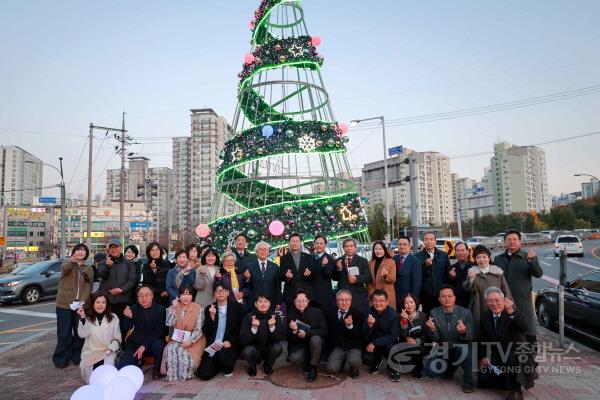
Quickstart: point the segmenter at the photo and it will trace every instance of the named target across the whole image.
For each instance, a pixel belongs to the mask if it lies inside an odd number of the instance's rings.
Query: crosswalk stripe
[[[600,267],[595,266],[581,261],[569,259],[568,262],[570,262],[595,270],[600,270]]]
[[[0,309],[0,313],[19,315],[46,318],[56,319],[56,314],[54,313],[35,312],[17,309]]]

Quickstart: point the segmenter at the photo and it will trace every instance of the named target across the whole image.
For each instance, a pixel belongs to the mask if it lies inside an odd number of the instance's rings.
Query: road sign
[[[388,155],[390,156],[403,153],[403,146],[397,146],[388,149]]]
[[[42,204],[56,204],[57,202],[57,198],[55,197],[39,197],[39,203]]]
[[[130,229],[145,228],[150,228],[151,226],[151,222],[149,221],[131,221],[133,222],[129,222],[130,228]]]

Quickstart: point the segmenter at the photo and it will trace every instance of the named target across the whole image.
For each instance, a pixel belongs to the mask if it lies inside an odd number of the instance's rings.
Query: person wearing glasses
[[[161,375],[160,370],[164,347],[165,323],[166,313],[164,307],[153,301],[153,292],[151,288],[147,286],[142,286],[137,293],[137,303],[130,307],[128,305],[124,311],[124,320],[122,325],[128,333],[125,337],[124,346],[124,351],[119,363],[119,369],[128,365],[135,365],[140,366],[143,362],[143,356],[152,356],[154,360],[153,371],[152,376],[154,380],[160,379]]]

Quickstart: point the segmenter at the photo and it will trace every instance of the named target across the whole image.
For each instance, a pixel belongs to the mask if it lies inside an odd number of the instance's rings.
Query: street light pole
[[[382,116],[360,119],[351,120],[351,124],[355,126],[363,122],[371,120],[379,120],[381,121],[383,141],[384,163],[383,162],[384,170],[384,185],[385,197],[386,225],[387,233],[392,241],[392,233],[390,223],[390,215],[389,186],[387,158],[387,148],[385,126],[385,120],[383,114]]]
[[[63,164],[62,166],[63,157],[59,157],[59,161],[60,169],[50,164],[42,163],[42,165],[49,167],[57,171],[61,178],[61,182],[58,186],[60,187],[61,205],[60,233],[60,258],[66,257],[66,214],[66,202],[65,185],[63,171]],[[27,163],[35,163],[32,161],[24,161]]]

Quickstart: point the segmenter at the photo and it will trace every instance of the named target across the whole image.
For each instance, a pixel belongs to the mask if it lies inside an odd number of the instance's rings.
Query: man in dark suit
[[[132,332],[125,341],[124,346],[124,351],[119,363],[119,368],[129,365],[140,365],[143,361],[144,354],[154,357],[154,364],[152,376],[154,380],[161,379],[160,368],[164,348],[165,324],[166,313],[164,307],[153,301],[153,290],[147,286],[142,286],[137,293],[138,303],[131,307],[127,306],[123,312],[124,320],[121,326],[124,327],[126,332],[133,328]]]
[[[255,251],[258,259],[248,266],[249,278],[247,285],[243,290],[244,296],[248,299],[247,303],[248,307],[252,307],[256,300],[258,294],[266,294],[271,300],[271,308],[279,311],[281,302],[281,283],[279,277],[279,267],[267,258],[269,254],[270,247],[268,243],[261,241],[256,244]]]
[[[410,252],[410,241],[408,237],[404,236],[399,236],[397,245],[398,254],[394,256],[397,270],[395,287],[396,291],[396,310],[402,310],[403,305],[399,304],[405,294],[412,293],[416,296],[419,296],[421,291],[422,277],[422,272],[421,261],[414,255]]]
[[[309,304],[310,299],[305,292],[299,291],[296,295],[294,300],[295,306],[288,314],[288,327],[287,331],[288,353],[288,357],[287,361],[296,364],[304,364],[304,370],[308,372],[307,381],[311,382],[317,379],[317,367],[320,361],[328,330],[324,315],[318,308],[311,307]]]
[[[439,296],[438,300],[441,305],[433,309],[430,317],[426,324],[430,339],[446,347],[443,352],[439,352],[429,358],[424,369],[424,374],[431,378],[443,375],[448,378],[452,377],[455,371],[455,363],[460,361],[463,372],[463,378],[462,391],[469,394],[474,391],[472,372],[472,352],[471,343],[473,339],[474,328],[472,315],[469,309],[456,305],[456,298],[453,285],[442,285],[439,291]]]
[[[248,252],[247,249],[248,239],[245,235],[240,233],[236,236],[235,241],[235,248],[233,252],[236,256],[236,262],[235,266],[239,271],[245,272],[249,267],[256,259],[256,257]]]
[[[286,312],[289,313],[294,306],[294,301],[295,295],[298,290],[302,290],[308,293],[310,289],[302,277],[305,270],[310,268],[312,261],[311,255],[302,251],[302,237],[296,233],[291,233],[289,241],[289,252],[280,258],[279,277],[280,281],[284,283],[283,300],[286,305]]]
[[[359,368],[361,361],[361,350],[363,347],[364,337],[363,332],[364,318],[364,314],[360,311],[351,306],[352,299],[352,295],[348,290],[342,289],[337,292],[336,297],[337,307],[332,307],[327,314],[328,336],[329,347],[333,349],[327,361],[327,371],[332,374],[338,374],[346,361],[349,365],[351,378],[355,379],[359,377]]]
[[[525,334],[528,328],[523,314],[514,308],[514,304],[498,287],[488,287],[485,292],[485,296],[488,308],[481,316],[480,323],[480,341],[478,354],[480,359],[480,370],[478,376],[478,386],[486,388],[504,389],[510,391],[507,400],[522,400],[521,385],[529,388],[533,386],[533,376],[524,369],[525,364],[520,365],[517,352],[520,343],[525,342]]]
[[[364,312],[367,307],[367,290],[366,285],[371,281],[372,277],[368,265],[368,261],[364,258],[356,254],[356,244],[355,240],[351,238],[347,238],[343,242],[344,255],[336,260],[336,268],[333,269],[332,276],[332,280],[338,281],[338,289],[348,289],[352,294],[352,306],[355,308]],[[355,268],[352,267],[358,267],[358,274],[352,274],[348,271]]]
[[[331,304],[332,298],[332,291],[331,278],[332,272],[335,267],[335,262],[332,256],[326,253],[327,238],[321,235],[317,235],[314,240],[314,251],[312,255],[312,262],[310,267],[301,271],[301,276],[306,285],[309,289],[308,293],[311,297],[311,305],[320,309],[326,315]]]
[[[468,269],[474,265],[470,261],[470,254],[468,246],[465,242],[457,242],[454,247],[456,259],[456,263],[452,264],[448,276],[448,283],[454,286],[457,299],[456,304],[462,307],[468,308],[470,303],[471,295],[469,291],[465,290],[463,286],[468,277]]]
[[[240,303],[228,300],[229,290],[221,283],[219,282],[214,285],[214,296],[216,301],[204,310],[204,323],[202,328],[203,333],[206,337],[206,347],[211,347],[216,351],[212,356],[205,350],[202,356],[201,362],[197,372],[198,376],[201,380],[210,380],[221,371],[223,372],[225,377],[230,377],[233,373],[234,368],[239,352],[239,336],[242,318],[243,318],[243,307]]]
[[[276,360],[281,354],[283,350],[280,342],[285,339],[285,329],[282,322],[282,318],[278,316],[274,313],[270,312],[271,306],[270,298],[264,294],[258,294],[255,302],[255,306],[254,310],[247,314],[244,318],[241,325],[240,340],[243,347],[242,354],[242,358],[248,362],[248,376],[255,376],[257,373],[256,366],[257,362],[264,360],[263,365],[263,370],[266,375],[271,375],[273,371],[273,366]]]
[[[424,249],[416,255],[421,260],[422,270],[422,283],[420,297],[423,312],[427,314],[434,308],[439,306],[438,297],[439,288],[446,283],[448,279],[448,274],[450,270],[450,263],[448,255],[435,247],[436,243],[436,235],[432,232],[426,232],[423,237]]]

